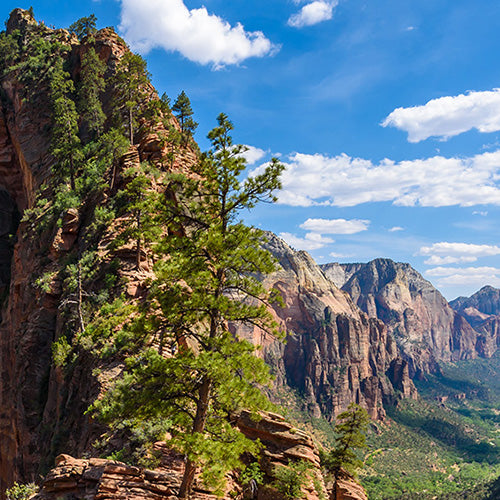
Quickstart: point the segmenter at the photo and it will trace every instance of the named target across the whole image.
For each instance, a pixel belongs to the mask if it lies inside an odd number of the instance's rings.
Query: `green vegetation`
[[[498,411],[500,362],[498,357],[489,360],[479,359],[441,366],[442,375],[427,376],[427,380],[417,382],[418,388],[425,399],[421,401],[402,401],[388,413],[391,419],[389,425],[380,425],[376,431],[368,435],[369,451],[365,457],[365,467],[362,472],[362,482],[369,494],[370,500],[394,500],[433,499],[446,500],[459,499],[490,500],[495,485],[494,481],[500,474],[500,444]]]
[[[271,485],[287,499],[295,499],[304,498],[303,488],[310,479],[310,474],[311,464],[305,461],[301,460],[302,461],[290,463],[286,466],[277,466],[274,471],[275,480]]]
[[[7,489],[6,494],[7,500],[26,500],[38,492],[38,487],[34,483],[22,484],[15,482],[11,488]]]
[[[241,147],[233,144],[230,134],[233,125],[222,113],[218,119],[219,125],[208,134],[213,146],[193,168],[193,174],[169,173],[164,180],[177,197],[165,196],[157,208],[162,226],[168,227],[168,233],[160,235],[154,249],[156,263],[148,297],[126,333],[133,336],[131,356],[127,357],[125,375],[103,399],[93,405],[101,417],[113,426],[125,420],[141,425],[145,421],[171,421],[172,444],[188,457],[179,496],[185,497],[189,495],[197,466],[203,465],[204,482],[221,490],[226,472],[239,467],[242,452],[257,453],[260,443],[248,439],[230,424],[233,416],[243,409],[256,411],[270,406],[259,387],[269,382],[269,372],[263,361],[252,354],[256,348],[248,342],[235,339],[226,326],[232,322],[246,322],[276,333],[266,306],[271,297],[254,275],[271,271],[275,267],[272,257],[260,247],[261,231],[244,226],[237,218],[240,211],[252,207],[260,200],[273,198],[272,192],[279,187],[279,176],[283,167],[274,159],[264,173],[241,182],[239,178],[245,166]],[[158,342],[158,349],[148,348],[152,340]]]
[[[328,452],[321,452],[320,456],[321,460],[321,465],[336,478],[338,478],[342,469],[351,474],[355,474],[356,470],[360,468],[363,464],[362,460],[358,457],[357,451],[366,447],[366,432],[370,419],[368,414],[365,409],[354,403],[351,403],[346,411],[338,415],[334,431],[336,435],[335,446]]]

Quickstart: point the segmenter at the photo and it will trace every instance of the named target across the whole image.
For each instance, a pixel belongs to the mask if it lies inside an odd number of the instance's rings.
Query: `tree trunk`
[[[81,266],[80,255],[77,266],[77,311],[79,324],[80,332],[83,332],[85,328],[82,311],[82,279]]]
[[[133,145],[134,145],[133,123],[133,119],[132,108],[129,108],[129,126],[130,144]]]
[[[137,209],[136,216],[137,229],[136,250],[136,266],[137,270],[140,270],[141,252],[141,211]]]
[[[198,392],[199,396],[197,404],[196,414],[193,425],[192,434],[197,433],[201,433],[204,431],[206,422],[210,398],[211,386],[211,380],[205,377],[204,378]],[[189,459],[187,459],[183,477],[179,492],[179,498],[189,498],[191,492],[197,465]]]

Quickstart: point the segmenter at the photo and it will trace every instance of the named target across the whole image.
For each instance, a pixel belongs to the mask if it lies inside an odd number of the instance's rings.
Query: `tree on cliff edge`
[[[245,147],[234,145],[229,134],[233,127],[226,115],[218,116],[218,126],[209,133],[212,148],[201,160],[190,175],[170,174],[169,191],[176,194],[164,203],[162,218],[171,233],[163,237],[156,250],[162,257],[155,266],[155,275],[146,305],[135,325],[142,336],[146,332],[160,344],[159,349],[143,349],[128,359],[124,378],[100,401],[94,405],[107,422],[132,421],[138,428],[146,422],[169,421],[173,445],[186,456],[186,465],[179,495],[183,499],[190,495],[197,466],[202,466],[204,482],[221,489],[226,472],[241,466],[240,457],[243,452],[257,453],[259,444],[248,439],[234,425],[234,419],[243,408],[255,411],[269,407],[269,402],[259,387],[269,381],[269,369],[262,360],[254,355],[255,346],[232,335],[227,325],[232,322],[245,322],[276,333],[267,306],[272,297],[253,276],[272,271],[275,264],[270,254],[261,247],[261,231],[245,226],[238,218],[240,211],[251,208],[260,201],[274,201],[273,191],[279,188],[283,166],[274,158],[263,173],[242,181],[240,177],[245,167],[245,161],[241,155]]]
[[[329,453],[320,453],[322,466],[336,478],[338,478],[342,469],[353,475],[362,464],[356,453],[357,449],[366,448],[366,432],[370,419],[366,410],[355,403],[351,403],[346,410],[337,416],[337,423],[334,430],[337,435],[335,445]]]

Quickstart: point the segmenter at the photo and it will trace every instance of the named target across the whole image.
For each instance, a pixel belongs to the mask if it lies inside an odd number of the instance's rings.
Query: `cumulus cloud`
[[[423,262],[428,265],[435,265],[439,266],[441,265],[461,263],[473,262],[477,261],[477,257],[471,256],[446,256],[442,257],[442,256],[433,255],[428,259]]]
[[[345,154],[331,157],[319,154],[307,154],[295,153],[282,163],[287,167],[282,176],[283,189],[278,193],[279,203],[305,207],[319,205],[347,207],[369,202],[389,202],[401,206],[420,206],[435,207],[459,205],[468,206],[487,204],[500,205],[500,150],[493,152],[487,152],[468,158],[447,158],[440,155],[424,159],[396,162],[386,159],[377,164],[365,159],[351,157]],[[254,172],[262,171],[263,165]]]
[[[329,255],[330,257],[337,258],[348,258],[353,256],[350,254],[344,254],[336,252],[330,252]]]
[[[404,229],[404,228],[399,226],[395,226],[393,227],[392,227],[387,231],[392,232],[396,232],[403,231]]]
[[[483,133],[500,131],[500,89],[495,89],[491,91],[473,92],[456,96],[447,96],[431,100],[424,105],[405,108],[398,108],[391,112],[382,123],[383,127],[391,126],[407,132],[409,142],[418,142],[433,136],[446,139],[470,130],[474,128]]]
[[[315,233],[328,234],[355,234],[367,230],[370,223],[370,220],[364,220],[354,219],[350,220],[342,219],[314,219],[310,218],[300,225],[301,228]]]
[[[482,245],[465,243],[443,242],[439,242],[429,246],[420,247],[419,255],[430,256],[424,263],[428,265],[435,265],[439,266],[449,264],[475,262],[478,258],[492,256],[500,254],[500,247],[492,245]]]
[[[263,158],[267,153],[267,152],[259,148],[252,146],[248,145],[245,145],[246,150],[242,155],[245,159],[248,165],[252,165],[254,164]]]
[[[431,246],[425,246],[420,249],[420,255],[449,256],[471,256],[476,258],[481,257],[499,255],[500,253],[500,247],[492,245],[483,245],[466,243],[446,242],[433,243]]]
[[[211,64],[216,68],[239,63],[250,57],[260,57],[271,54],[278,49],[259,31],[248,33],[240,23],[232,26],[222,18],[208,12],[205,7],[189,10],[182,0],[143,0],[139,3],[135,0],[121,0],[121,20],[119,28],[124,37],[134,50],[145,53],[154,48],[162,48],[168,51],[176,51],[192,61],[204,64]]]
[[[299,12],[291,16],[288,21],[288,25],[293,27],[300,28],[317,24],[324,21],[332,19],[333,15],[333,10],[338,4],[338,0],[332,0],[328,1],[324,0],[317,0],[304,5]]]
[[[297,236],[291,233],[283,232],[278,235],[287,242],[291,246],[299,250],[304,250],[309,251],[319,249],[323,247],[327,244],[334,243],[334,240],[316,233],[307,233],[304,238],[297,237]]]
[[[478,288],[482,287],[488,284],[496,287],[500,287],[500,269],[493,267],[468,267],[464,268],[436,267],[424,273],[431,278],[437,278],[436,284],[438,287],[457,286],[472,286]]]

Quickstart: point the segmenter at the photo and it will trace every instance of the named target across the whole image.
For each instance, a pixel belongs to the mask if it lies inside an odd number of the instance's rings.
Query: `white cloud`
[[[349,254],[344,254],[335,252],[331,252],[330,254],[329,252],[329,256],[335,258],[348,258],[353,256]]]
[[[333,10],[338,4],[338,0],[332,0],[328,1],[324,0],[316,0],[303,6],[299,12],[291,16],[288,21],[288,25],[298,28],[314,25],[324,21],[332,19],[333,15]]]
[[[471,286],[479,288],[488,284],[496,287],[500,287],[500,269],[493,267],[475,267],[459,268],[438,267],[428,270],[425,274],[430,277],[434,277],[438,278],[437,283],[437,287],[456,286]]]
[[[473,92],[456,96],[448,96],[431,100],[424,105],[405,108],[398,108],[391,112],[382,123],[383,127],[392,126],[408,132],[408,142],[418,142],[434,136],[444,139],[463,133],[474,128],[483,133],[500,131],[500,89],[495,89],[491,91]]]
[[[317,233],[326,234],[355,234],[367,230],[370,223],[370,220],[363,220],[355,219],[351,220],[341,219],[313,219],[309,218],[302,224],[299,226],[303,229]]]
[[[397,162],[386,159],[377,164],[365,159],[351,157],[345,154],[333,157],[296,153],[290,156],[282,176],[283,189],[278,193],[280,203],[295,206],[310,206],[319,205],[347,207],[369,202],[389,202],[401,206],[421,206],[436,207],[457,205],[468,206],[487,204],[500,205],[500,150],[493,152],[487,152],[468,158],[448,158],[437,156],[425,159]],[[263,165],[254,172],[262,171]]]
[[[396,232],[403,231],[404,229],[404,228],[399,226],[395,226],[391,228],[387,231],[392,232]]]
[[[334,243],[334,240],[330,238],[321,236],[320,234],[312,233],[307,233],[304,238],[297,237],[296,235],[287,232],[283,232],[278,235],[287,242],[291,246],[297,249],[309,251],[318,249],[323,247],[327,244]]]
[[[475,262],[478,258],[483,257],[498,255],[500,254],[500,247],[491,245],[483,245],[463,243],[443,242],[439,242],[432,245],[420,248],[419,254],[425,256],[431,256],[424,263],[428,265],[435,265],[439,266],[449,264]],[[436,268],[439,269],[446,269],[444,268]]]
[[[248,33],[240,23],[233,26],[223,19],[213,14],[209,14],[205,7],[189,10],[182,0],[121,0],[121,20],[119,28],[124,37],[134,50],[145,53],[154,48],[162,48],[168,51],[177,51],[190,60],[203,64],[212,64],[216,69],[231,64],[237,64],[250,57],[260,57],[271,54],[278,49],[260,31]]]
[[[247,149],[246,150],[242,155],[245,159],[248,165],[252,165],[254,164],[263,158],[268,152],[256,147],[248,145],[243,146]]]
[[[462,256],[456,257],[452,256],[448,256],[440,257],[442,256],[433,255],[428,259],[423,262],[427,265],[435,265],[439,266],[441,265],[461,263],[473,262],[477,261],[477,257],[471,256]]]
[[[472,215],[479,215],[484,217],[488,215],[488,212],[486,211],[474,211],[473,210]]]
[[[466,257],[472,257],[476,258],[481,257],[499,255],[500,253],[500,247],[491,245],[482,245],[465,243],[445,242],[440,242],[432,244],[431,246],[421,247],[419,254],[426,256],[443,256]]]

